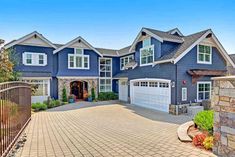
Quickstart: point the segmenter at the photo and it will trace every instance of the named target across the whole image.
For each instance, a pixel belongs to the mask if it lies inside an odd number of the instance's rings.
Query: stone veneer
[[[83,78],[85,79],[77,79],[73,78],[75,79],[65,78],[59,78],[58,81],[58,93],[59,99],[61,99],[62,93],[62,91],[64,87],[66,88],[67,96],[71,95],[70,94],[70,83],[74,81],[86,81],[88,84],[88,93],[90,96],[91,92],[91,90],[93,87],[96,93],[96,97],[98,93],[98,79],[96,78],[92,79],[88,78],[90,79]]]
[[[214,109],[215,113],[214,114],[214,131],[215,141],[214,145],[213,150],[214,153],[220,156],[235,156],[235,76],[228,76],[226,77],[214,78],[214,86],[212,98],[212,105]]]

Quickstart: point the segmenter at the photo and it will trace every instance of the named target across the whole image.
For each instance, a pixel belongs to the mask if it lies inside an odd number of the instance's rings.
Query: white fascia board
[[[167,60],[156,61],[153,63],[153,67],[154,66],[158,64],[167,63],[171,62],[169,63],[173,63],[173,59],[169,59]]]
[[[79,40],[81,40],[83,42],[91,49],[101,56],[104,56],[91,45],[85,40],[80,36],[76,38],[69,42],[63,46],[53,51],[53,55],[54,54],[58,52],[71,45]]]
[[[7,44],[3,47],[6,49],[7,49],[24,41],[28,39],[29,38],[34,37],[32,36],[36,35],[42,40],[48,44],[52,47],[56,49],[58,48],[51,42],[36,31],[35,31],[31,33],[25,36],[24,36],[21,38],[17,40],[16,40],[13,42],[9,44]]]
[[[85,76],[80,77],[82,76],[57,76],[58,79],[84,79],[82,80],[87,79],[98,79],[99,77]]]
[[[142,32],[144,32],[152,37],[156,38],[158,40],[161,42],[163,42],[163,39],[162,38],[147,30],[143,28],[142,28],[140,32],[138,34],[131,46],[129,50],[129,51],[131,54],[133,50],[139,39],[142,35]]]
[[[210,30],[207,31],[207,32],[196,41],[189,47],[180,55],[176,58],[175,58],[173,62],[174,62],[175,65],[180,59],[181,59],[193,48],[198,44],[205,38],[206,38],[207,35],[213,32]]]

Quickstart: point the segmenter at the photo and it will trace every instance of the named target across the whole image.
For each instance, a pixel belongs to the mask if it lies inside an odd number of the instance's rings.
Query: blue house
[[[57,99],[61,98],[63,88],[66,88],[67,95],[73,94],[79,100],[85,99],[91,92],[94,88],[96,95],[100,92],[118,92],[120,100],[129,102],[132,104],[168,112],[170,108],[203,101],[211,98],[211,94],[212,86],[211,77],[225,75],[229,66],[235,67],[235,65],[232,61],[215,35],[210,29],[189,35],[183,35],[177,28],[167,31],[161,31],[143,27],[131,45],[118,50],[101,48],[97,48],[93,46],[80,36],[62,45],[53,43],[37,32],[33,32],[17,40],[15,40],[5,45],[6,50],[10,48],[14,50],[18,56],[19,64],[15,69],[22,73],[21,80],[34,84],[38,87],[32,98],[33,102],[46,100],[49,96]]]

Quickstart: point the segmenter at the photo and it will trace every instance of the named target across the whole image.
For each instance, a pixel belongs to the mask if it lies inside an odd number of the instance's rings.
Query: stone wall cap
[[[231,75],[233,76],[228,76],[218,77],[214,77],[210,79],[214,80],[235,80],[235,75]]]

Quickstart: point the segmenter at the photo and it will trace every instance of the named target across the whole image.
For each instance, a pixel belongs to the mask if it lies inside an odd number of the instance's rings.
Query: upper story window
[[[123,70],[125,65],[129,63],[133,60],[134,60],[134,55],[128,55],[130,56],[121,57],[120,60],[120,69]]]
[[[47,55],[44,53],[40,53],[28,52],[24,52],[23,55],[23,63],[24,65],[37,66],[43,66],[47,65]]]
[[[143,47],[146,47],[151,45],[151,38],[150,37],[143,40]]]
[[[68,68],[71,69],[89,69],[89,55],[84,55],[84,50],[82,49],[74,49],[74,54],[68,54]]]
[[[99,63],[99,71],[100,75],[99,82],[99,91],[102,92],[108,92],[112,91],[112,59],[110,58],[100,58]]]
[[[197,50],[198,50],[197,59],[197,63],[204,64],[212,64],[212,48],[211,46],[203,45],[198,45]]]
[[[140,66],[147,65],[149,65],[153,63],[154,59],[154,45],[151,45],[151,38],[147,38],[143,40],[143,46],[140,50]]]

